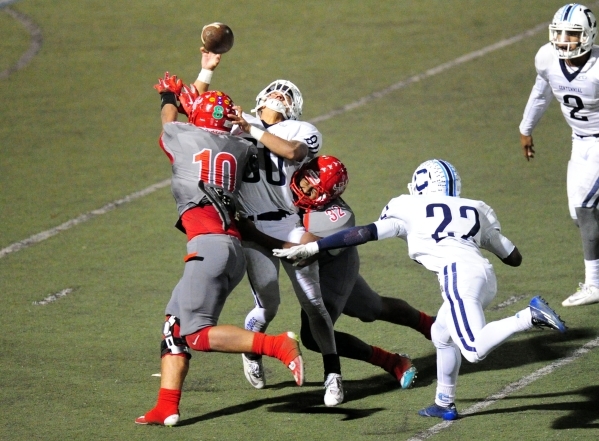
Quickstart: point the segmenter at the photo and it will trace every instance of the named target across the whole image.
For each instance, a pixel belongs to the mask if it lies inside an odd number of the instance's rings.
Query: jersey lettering
[[[436,208],[440,208],[441,212],[443,218],[435,231],[431,236],[437,243],[447,237],[455,237],[454,231],[446,232],[444,231],[453,219],[450,207],[445,204],[438,203],[436,204],[429,204],[426,208],[426,212],[427,218],[434,217],[436,213],[439,213],[439,210],[435,211]],[[467,233],[462,235],[461,238],[467,241],[470,237],[474,237],[480,229],[480,224],[478,211],[474,207],[468,206],[461,206],[459,209],[460,217],[466,219],[470,219],[468,215],[469,211],[473,213],[473,225]]]
[[[231,192],[235,190],[236,184],[236,178],[237,162],[236,157],[226,152],[220,152],[215,155],[214,160],[212,158],[212,150],[208,149],[204,149],[193,156],[193,163],[199,163],[199,180],[211,184],[217,185]],[[225,183],[225,178],[229,179]]]

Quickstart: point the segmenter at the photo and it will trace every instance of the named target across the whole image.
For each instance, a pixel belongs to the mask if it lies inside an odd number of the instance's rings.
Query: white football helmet
[[[275,111],[281,113],[285,119],[298,120],[302,113],[303,99],[301,92],[294,84],[286,80],[275,80],[259,93],[256,98],[256,107],[250,111],[259,115],[260,110],[265,107]],[[286,98],[286,104],[280,101],[268,96],[274,92],[281,92]]]
[[[455,168],[448,161],[433,159],[425,162],[418,166],[413,175],[411,183],[408,184],[408,188],[411,195],[421,195],[440,194],[459,197],[461,190],[461,179]]]
[[[554,16],[552,21],[549,26],[549,39],[560,59],[569,59],[578,57],[584,55],[592,49],[597,33],[597,22],[595,17],[591,10],[584,5],[571,3],[564,6],[559,9]],[[567,42],[566,35],[579,35],[578,42]]]

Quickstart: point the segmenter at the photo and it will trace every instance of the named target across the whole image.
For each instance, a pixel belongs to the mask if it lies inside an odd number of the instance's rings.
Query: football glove
[[[319,248],[317,242],[311,242],[306,244],[294,246],[290,248],[284,249],[273,249],[273,255],[277,257],[283,258],[287,258],[293,260],[302,260],[312,256],[319,252]]]
[[[200,95],[194,85],[188,86],[183,83],[179,96],[178,96],[180,104],[179,108],[179,112],[187,115],[191,115],[193,107],[193,104]]]
[[[178,79],[176,75],[170,76],[169,72],[166,72],[164,78],[158,79],[158,84],[154,85],[154,88],[161,94],[167,92],[173,92],[177,97],[180,95],[182,87],[184,86],[182,80]]]

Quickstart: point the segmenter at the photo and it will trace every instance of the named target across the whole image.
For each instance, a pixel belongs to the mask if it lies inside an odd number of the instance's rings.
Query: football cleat
[[[567,328],[565,324],[554,310],[550,308],[548,304],[539,296],[535,296],[530,300],[529,306],[532,316],[532,326],[541,328],[546,327],[557,330],[562,333],[566,332]]]
[[[332,407],[342,403],[344,399],[344,392],[342,383],[342,379],[341,375],[333,373],[329,373],[324,384],[325,391],[324,402],[327,407]]]
[[[410,388],[413,384],[417,375],[417,370],[412,364],[410,357],[406,354],[393,354],[395,361],[393,368],[389,373],[395,377],[400,384],[402,389],[406,389]]]
[[[294,346],[295,344],[298,355],[286,366],[291,370],[296,383],[298,386],[302,386],[304,383],[304,366],[300,348],[299,345],[299,340],[296,334],[292,332],[287,332],[287,337],[293,340]]]
[[[252,386],[257,389],[262,389],[265,385],[265,377],[263,365],[261,356],[254,359],[249,359],[246,355],[242,353],[242,357],[245,377]]]
[[[455,420],[459,417],[457,409],[454,402],[447,406],[440,406],[435,403],[430,406],[420,410],[418,413],[420,416],[427,417],[434,417],[441,418],[444,420]]]
[[[178,424],[179,420],[179,414],[174,414],[169,416],[162,421],[149,418],[147,414],[136,418],[135,423],[139,425],[156,425],[173,426]]]
[[[562,302],[562,306],[577,306],[591,304],[599,302],[599,288],[592,285],[588,285],[580,283],[577,292],[572,295]]]

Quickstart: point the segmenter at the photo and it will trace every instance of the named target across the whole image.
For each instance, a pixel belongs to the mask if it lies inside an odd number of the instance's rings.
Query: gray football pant
[[[323,355],[336,354],[336,349],[333,330],[333,324],[324,304],[320,290],[318,261],[304,268],[294,267],[289,263],[273,256],[269,250],[253,242],[243,242],[244,252],[246,257],[248,278],[253,292],[255,305],[254,309],[250,311],[245,320],[245,328],[257,332],[264,332],[277,313],[280,302],[279,274],[280,262],[282,262],[285,270],[289,277],[301,307],[309,317],[310,325],[314,337]]]

